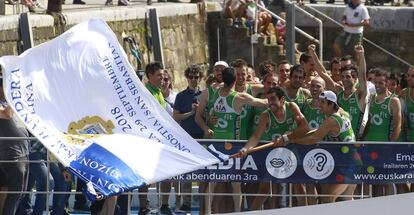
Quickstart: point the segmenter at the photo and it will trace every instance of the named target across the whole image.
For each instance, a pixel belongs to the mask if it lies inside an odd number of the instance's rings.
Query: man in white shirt
[[[335,57],[341,57],[346,54],[352,54],[353,48],[357,45],[362,43],[363,34],[363,30],[364,26],[368,26],[370,17],[367,9],[361,2],[361,0],[352,0],[346,6],[343,14],[342,21],[344,28],[340,35],[336,38],[333,46]]]

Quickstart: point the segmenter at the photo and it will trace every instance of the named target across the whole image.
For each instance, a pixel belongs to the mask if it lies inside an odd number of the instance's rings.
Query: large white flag
[[[18,56],[7,56],[0,58],[3,73],[5,94],[8,102],[27,127],[53,154],[60,162],[85,180],[92,182],[95,188],[104,195],[111,195],[201,168],[220,161],[188,135],[168,114],[157,102],[138,79],[115,35],[103,20],[93,19],[77,25],[53,40],[31,49]]]

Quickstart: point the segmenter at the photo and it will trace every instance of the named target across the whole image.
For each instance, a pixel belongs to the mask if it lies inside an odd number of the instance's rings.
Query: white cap
[[[334,103],[337,105],[338,105],[337,102],[337,97],[335,93],[331,91],[324,91],[324,92],[320,94],[319,98],[325,99]]]
[[[217,61],[214,65],[214,67],[221,65],[222,66],[226,67],[226,68],[230,66],[226,63],[228,62],[222,61]]]

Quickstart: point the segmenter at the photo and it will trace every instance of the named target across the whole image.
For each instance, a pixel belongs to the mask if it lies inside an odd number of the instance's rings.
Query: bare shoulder
[[[291,111],[295,112],[299,112],[298,111],[300,112],[300,110],[298,105],[294,102],[290,102],[288,103],[288,107]]]
[[[394,105],[398,105],[399,107],[400,102],[398,97],[392,96],[391,99],[390,104],[391,102],[391,106],[392,108],[397,106]]]

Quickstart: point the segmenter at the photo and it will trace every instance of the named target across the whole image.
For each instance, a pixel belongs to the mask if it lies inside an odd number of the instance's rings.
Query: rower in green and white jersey
[[[360,44],[355,47],[355,54],[357,58],[357,67],[353,65],[346,65],[341,68],[342,85],[337,83],[332,79],[318,59],[315,52],[313,47],[308,47],[308,51],[310,52],[314,59],[316,63],[315,64],[316,69],[320,77],[324,79],[326,83],[327,89],[335,92],[338,96],[338,102],[339,106],[349,113],[353,129],[355,136],[359,137],[360,129],[359,127],[361,123],[362,119],[363,113],[367,104],[367,100],[368,92],[367,88],[366,69],[366,65],[365,61],[364,50]]]
[[[370,108],[369,112],[371,117],[370,124],[367,130],[364,140],[369,141],[389,141],[392,128],[392,124],[391,103],[391,98],[393,98],[392,93],[384,98],[381,99],[377,98],[377,95],[374,95],[372,100],[370,104]]]
[[[234,108],[234,102],[237,92],[235,91],[231,91],[225,96],[219,95],[225,93],[221,92],[222,88],[221,88],[214,92],[216,93],[213,96],[213,113],[217,119],[217,123],[213,127],[213,139],[217,139],[236,140],[240,139],[240,112],[237,112]]]
[[[359,99],[356,91],[352,92],[347,98],[345,95],[345,91],[340,91],[338,94],[338,103],[342,109],[343,108],[347,113],[348,111],[350,118],[352,127],[355,133],[359,131],[359,127],[363,113],[361,110],[359,103]],[[357,133],[354,134],[357,135]]]
[[[290,102],[294,102],[298,105],[300,109],[302,109],[307,99],[311,97],[309,90],[306,89],[301,87],[303,85],[304,81],[304,71],[301,65],[296,65],[291,68],[290,75],[289,74],[290,81],[286,84],[285,88],[287,95],[286,97],[286,101]]]
[[[281,119],[281,120],[276,117],[274,113],[269,109],[268,109],[264,112],[263,113],[267,115],[269,118],[269,126],[267,130],[266,131],[266,136],[267,136],[272,140],[276,139],[280,137],[284,134],[288,132],[293,130],[295,126],[294,122],[294,117],[292,109],[294,109],[294,103],[290,102],[285,102],[283,109],[284,114],[284,118]]]
[[[267,94],[267,99],[269,104],[269,108],[261,114],[257,128],[246,144],[240,152],[240,156],[246,156],[246,151],[256,146],[264,135],[266,132],[269,141],[282,135],[292,132],[299,136],[309,131],[306,119],[300,111],[299,107],[294,102],[285,102],[286,94],[284,90],[280,87],[274,87],[269,90]],[[256,196],[249,208],[251,210],[257,210],[262,207],[262,206],[267,197],[261,196]],[[270,192],[268,183],[262,183],[259,187],[259,193],[261,194]],[[294,130],[293,128],[294,124],[298,125]]]
[[[247,62],[241,59],[237,59],[231,62],[231,66],[235,69],[236,73],[236,80],[234,88],[236,92],[243,92],[253,96],[263,91],[263,84],[258,84],[252,85],[247,83],[248,69]],[[253,122],[253,107],[248,105],[244,105],[242,110],[240,114],[240,134],[239,139],[243,140],[247,140],[250,136],[252,128]]]
[[[196,120],[197,124],[207,133],[211,133],[211,137],[223,139],[237,139],[238,133],[237,129],[240,128],[240,122],[238,119],[243,107],[246,105],[262,107],[267,107],[267,100],[263,99],[258,99],[246,93],[239,93],[233,90],[235,83],[236,77],[236,73],[234,68],[225,68],[222,73],[223,81],[223,87],[218,89],[213,96],[213,113],[217,118],[217,122],[211,129],[202,118],[200,122],[200,120]],[[206,119],[207,121],[210,119]],[[217,134],[213,133],[217,132]]]
[[[223,87],[217,90],[213,97],[214,102],[213,105],[213,115],[217,118],[217,122],[213,127],[209,127],[203,119],[199,120],[196,117],[196,122],[203,130],[205,134],[209,134],[211,138],[231,140],[238,139],[239,134],[237,129],[239,121],[237,120],[242,110],[243,106],[248,105],[252,106],[267,107],[267,100],[255,98],[247,93],[239,93],[233,90],[236,79],[236,73],[234,68],[226,68],[222,71]],[[233,197],[234,204],[233,205],[235,211],[240,211],[241,203],[241,195],[238,195]],[[233,184],[233,192],[237,193],[241,193],[240,183]],[[215,183],[207,185],[213,190],[215,190]],[[211,202],[207,201],[206,208],[211,209]],[[205,211],[208,212],[212,211]]]
[[[320,95],[320,99],[319,103],[321,112],[326,115],[326,119],[320,126],[318,129],[305,135],[301,134],[298,138],[298,133],[292,132],[291,134],[283,135],[274,142],[274,146],[286,146],[289,142],[294,143],[308,145],[317,143],[327,137],[335,141],[346,142],[351,142],[355,141],[355,136],[347,113],[341,109],[337,103],[337,98],[334,92],[330,91],[325,91]],[[322,203],[335,202],[338,196],[347,190],[348,186],[353,186],[355,185],[341,184],[323,184],[321,187],[321,192],[324,196],[321,197]]]
[[[405,129],[406,137],[407,141],[412,142],[414,142],[414,67],[410,67],[409,71],[408,69],[407,75],[408,87],[402,90],[400,94],[400,98],[402,99],[402,108],[404,115],[403,120],[403,124],[406,130]]]
[[[389,73],[381,69],[375,68],[375,75],[374,82],[376,89],[376,94],[372,96],[370,103],[369,115],[371,119],[365,136],[364,140],[369,141],[398,141],[399,136],[401,131],[401,108],[400,103],[398,98],[394,96],[387,88],[387,78],[389,77]]]
[[[215,63],[214,67],[213,72],[216,82],[215,82],[207,87],[201,94],[199,98],[199,105],[196,111],[195,117],[195,121],[199,124],[202,124],[204,121],[204,119],[210,119],[210,115],[212,111],[213,105],[213,96],[216,90],[223,85],[222,72],[224,69],[229,67],[227,63],[224,61],[219,61]],[[211,138],[212,136],[212,129],[204,131],[208,133],[204,134],[205,138]],[[208,126],[206,127],[212,126],[210,122],[210,121],[207,122]]]
[[[267,92],[272,88],[278,86],[279,81],[278,76],[277,74],[273,73],[267,73],[263,78],[263,87],[262,92],[258,93],[255,97],[257,98],[266,99],[267,97]],[[249,137],[253,134],[257,127],[259,123],[260,115],[268,108],[266,107],[254,107],[252,111],[253,119],[252,127],[249,131]],[[263,140],[269,140],[269,139],[266,134],[267,133],[263,133],[260,139]]]
[[[311,81],[310,86],[310,90],[312,97],[312,99],[310,99],[306,100],[304,107],[302,108],[302,112],[307,120],[309,126],[311,130],[317,129],[322,124],[325,119],[325,115],[320,112],[319,103],[319,96],[325,89],[325,82],[322,78],[318,77],[316,77]]]
[[[376,90],[376,94],[371,97],[369,113],[371,119],[369,122],[364,140],[369,141],[387,141],[394,142],[398,141],[401,131],[401,106],[398,98],[394,96],[387,88],[387,80],[389,76],[389,73],[379,68],[374,68],[375,73],[374,82]],[[394,195],[393,184],[378,184],[376,185],[372,185],[373,192],[373,196]],[[396,184],[397,189],[401,189],[405,184]]]

